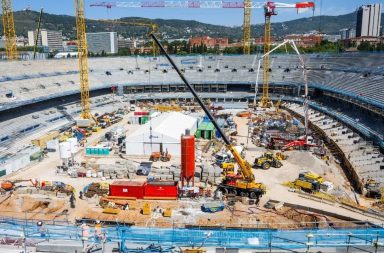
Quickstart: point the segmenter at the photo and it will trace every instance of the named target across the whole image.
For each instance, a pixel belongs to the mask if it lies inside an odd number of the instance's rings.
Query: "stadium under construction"
[[[151,38],[161,54],[155,56],[107,57],[87,58],[84,17],[82,1],[76,0],[78,47],[78,58],[39,60],[8,60],[0,61],[0,162],[0,252],[242,252],[384,252],[384,92],[384,56],[378,53],[325,53],[301,54],[294,41],[286,40],[260,55],[169,55],[153,33]],[[294,53],[276,52],[276,48],[288,45]],[[292,7],[297,8],[312,6],[309,1]]]

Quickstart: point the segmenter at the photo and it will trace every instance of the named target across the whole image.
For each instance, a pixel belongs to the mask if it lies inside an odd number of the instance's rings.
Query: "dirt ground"
[[[230,227],[243,227],[247,225],[257,227],[262,223],[272,227],[279,223],[280,228],[296,228],[305,227],[304,222],[312,222],[331,221],[331,218],[285,207],[277,211],[261,207],[270,199],[307,205],[318,208],[329,209],[330,207],[318,202],[304,199],[289,190],[281,184],[288,181],[292,181],[297,178],[300,171],[305,170],[310,170],[322,176],[327,180],[333,183],[335,188],[335,194],[345,195],[349,197],[354,196],[340,167],[331,159],[329,164],[306,151],[287,151],[288,159],[283,162],[282,168],[272,168],[268,170],[253,169],[257,182],[263,182],[267,188],[267,194],[263,197],[259,206],[236,203],[235,207],[230,207],[219,213],[209,214],[201,212],[201,204],[208,200],[150,201],[138,200],[130,203],[131,210],[122,210],[116,215],[102,213],[98,197],[85,200],[76,199],[76,208],[70,208],[68,199],[62,199],[50,196],[14,194],[9,198],[0,203],[0,215],[22,218],[68,219],[70,221],[81,218],[86,218],[98,220],[103,220],[131,222],[139,226],[149,226],[168,227],[180,224],[199,225],[203,226],[224,225]],[[83,191],[84,187],[93,182],[100,182],[100,178],[72,178],[67,175],[57,175],[55,168],[60,164],[59,153],[49,153],[48,157],[38,164],[22,170],[7,178],[12,180],[37,178],[43,180],[60,181],[73,186],[76,190],[76,198],[79,191]],[[246,158],[251,164],[256,157],[264,153],[265,149],[254,145],[251,140],[247,141],[248,126],[247,125],[248,119],[236,117],[234,119],[238,127],[237,144],[243,143],[246,148]],[[171,218],[165,218],[159,213],[153,213],[148,216],[140,214],[144,202],[150,202],[152,209],[158,207],[162,209],[171,208],[173,213]],[[88,161],[113,164],[117,156],[106,158],[93,158],[89,159],[84,157],[84,150],[81,148],[75,160],[79,161],[88,160]],[[126,115],[123,121],[112,127],[120,125],[125,127],[128,133],[135,130],[139,126],[125,124],[130,115]],[[88,138],[88,143],[94,143],[110,129],[106,128]],[[173,157],[169,163],[155,162],[153,166],[165,166],[180,162],[180,157]],[[202,154],[203,160],[213,161],[212,152]],[[128,157],[131,161],[138,162],[149,159],[146,157]],[[336,207],[331,208],[345,215],[354,215]],[[145,177],[138,177],[137,180],[145,180]],[[105,181],[111,183],[113,179]]]

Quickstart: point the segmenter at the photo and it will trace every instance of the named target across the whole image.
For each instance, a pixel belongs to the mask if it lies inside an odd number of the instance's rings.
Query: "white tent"
[[[190,133],[194,134],[197,128],[197,119],[178,112],[173,112],[169,113],[164,113],[157,117],[152,119],[127,137],[126,140],[126,155],[149,155],[153,152],[159,152],[162,148],[163,152],[168,151],[171,155],[180,156],[181,150],[180,141],[182,133],[183,135],[186,129],[190,129]]]

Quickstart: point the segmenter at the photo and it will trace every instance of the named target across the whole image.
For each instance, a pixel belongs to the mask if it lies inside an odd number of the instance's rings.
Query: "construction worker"
[[[46,235],[45,233],[46,231],[43,221],[38,221],[37,223],[39,233],[40,231],[40,236],[43,237],[47,236]]]
[[[95,228],[94,230],[95,236],[95,240],[98,244],[102,239],[102,234],[101,232],[102,226],[99,220],[96,220]]]
[[[81,232],[81,236],[83,247],[83,251],[84,253],[87,247],[87,243],[86,243],[89,239],[89,227],[84,221],[80,227],[82,231]]]

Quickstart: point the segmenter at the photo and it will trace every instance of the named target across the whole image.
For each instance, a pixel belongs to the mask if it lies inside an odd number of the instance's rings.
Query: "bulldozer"
[[[264,169],[264,170],[268,170],[270,167],[279,168],[283,165],[282,164],[276,156],[271,152],[265,152],[263,155],[257,158],[255,158],[254,165],[254,167],[258,167]]]
[[[167,153],[169,152],[153,152],[151,155],[149,160],[155,162],[160,160],[161,161],[165,162],[170,161],[171,158],[171,154]]]

